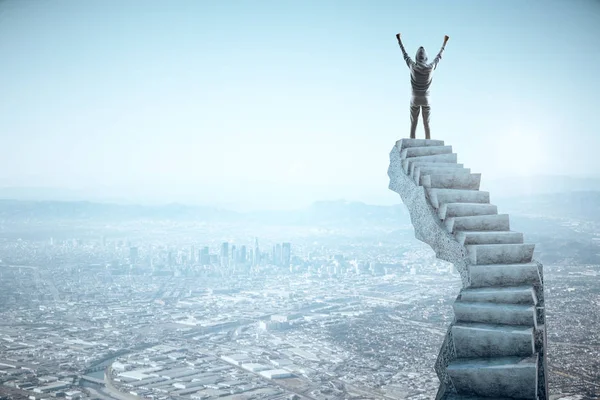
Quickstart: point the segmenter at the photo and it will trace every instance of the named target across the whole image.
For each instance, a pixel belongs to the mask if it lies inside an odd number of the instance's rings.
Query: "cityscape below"
[[[15,201],[0,203],[0,398],[160,399],[431,399],[440,384],[432,367],[452,316],[452,303],[462,284],[452,265],[439,260],[427,246],[417,240],[405,210],[345,202],[322,203],[288,215],[224,215],[211,219],[182,215],[170,208],[143,215],[127,206],[85,205]],[[545,263],[551,399],[592,399],[598,396],[600,337],[597,330],[600,300],[596,279],[600,273],[599,220],[593,213],[585,216],[553,212],[551,196],[537,203],[513,204],[515,229],[521,229],[538,244],[536,257]],[[552,217],[542,217],[530,212],[543,206]]]

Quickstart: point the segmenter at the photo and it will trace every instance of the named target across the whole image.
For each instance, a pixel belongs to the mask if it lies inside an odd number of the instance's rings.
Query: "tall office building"
[[[289,243],[283,243],[281,247],[281,265],[284,267],[289,268],[291,263],[291,244]]]
[[[282,248],[281,244],[277,243],[279,244],[274,245],[273,250],[273,264],[277,266],[280,266],[282,262]]]
[[[247,259],[246,246],[244,245],[242,245],[240,249],[239,258],[239,262],[243,264],[245,263]]]
[[[235,245],[233,245],[231,246],[230,265],[234,265],[237,264],[238,260],[237,259],[237,253],[238,251]]]
[[[204,265],[210,265],[210,259],[209,248],[210,247],[206,246],[200,251],[202,251],[201,260],[201,264]]]
[[[228,266],[229,264],[229,243],[227,242],[223,242],[221,246],[220,259],[221,266],[224,268]]]
[[[189,260],[190,264],[195,264],[196,262],[196,256],[195,247],[192,245],[190,248]]]
[[[255,237],[254,251],[253,256],[253,266],[257,266],[260,262],[260,251],[258,243],[258,239]]]

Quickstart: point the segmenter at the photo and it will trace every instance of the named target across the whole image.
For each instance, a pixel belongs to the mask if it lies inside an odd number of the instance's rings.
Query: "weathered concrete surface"
[[[429,245],[440,259],[453,263],[460,274],[463,287],[454,305],[455,319],[449,328],[434,368],[441,382],[437,399],[516,398],[546,400],[548,396],[546,373],[546,341],[542,265],[532,259],[535,245],[524,243],[523,233],[510,231],[509,215],[498,213],[497,206],[490,204],[490,194],[479,190],[481,177],[457,162],[457,155],[441,140],[404,139],[397,142],[390,154],[389,188],[399,194],[408,209],[417,239]]]
[[[478,358],[512,356],[531,356],[535,353],[533,327],[488,324],[461,322],[453,325],[453,338],[457,353],[458,358]]]
[[[461,300],[465,301],[476,302],[507,303],[508,304],[528,304],[533,305],[537,304],[537,300],[533,286],[529,285],[522,286],[495,287],[473,288],[466,288],[461,293]]]
[[[487,397],[510,397],[520,399],[538,399],[537,386],[530,383],[536,383],[537,375],[537,356],[529,357],[509,357],[478,359],[463,359],[452,362],[447,369],[457,390],[463,394],[477,395]]]

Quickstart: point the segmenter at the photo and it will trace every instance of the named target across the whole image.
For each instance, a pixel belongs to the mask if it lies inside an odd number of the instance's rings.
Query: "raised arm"
[[[410,69],[414,65],[414,61],[410,58],[405,49],[402,43],[401,39],[401,35],[399,32],[396,36],[398,43],[403,54],[404,59],[407,64],[407,65]]]
[[[432,68],[435,69],[436,69],[437,65],[441,59],[442,57],[443,51],[445,50],[445,46],[448,40],[449,40],[449,36],[445,35],[444,41],[442,46],[439,52],[436,56],[431,64]]]

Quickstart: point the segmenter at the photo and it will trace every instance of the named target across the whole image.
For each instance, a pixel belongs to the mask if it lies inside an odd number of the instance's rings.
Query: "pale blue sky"
[[[399,197],[387,189],[388,154],[396,140],[409,134],[409,74],[393,35],[400,31],[411,56],[421,44],[433,58],[446,34],[451,37],[432,84],[432,135],[453,145],[461,161],[488,180],[524,174],[600,175],[598,112],[600,103],[600,2],[591,0],[349,1],[304,0],[242,1],[9,0],[0,2],[0,186],[66,187],[87,195],[144,200],[294,207],[316,200],[342,198],[380,203],[399,202]]]

